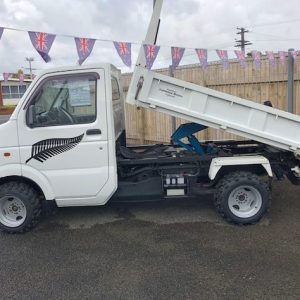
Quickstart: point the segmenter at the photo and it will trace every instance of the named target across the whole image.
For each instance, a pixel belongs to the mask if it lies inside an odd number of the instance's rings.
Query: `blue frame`
[[[211,146],[207,145],[201,145],[201,144],[198,139],[194,136],[194,134],[203,130],[207,128],[207,126],[195,123],[187,123],[179,126],[176,131],[172,134],[171,139],[174,144],[177,144],[181,146],[187,150],[191,152],[195,152],[199,154],[199,155],[203,155],[207,153],[212,153],[215,151],[214,150]],[[184,138],[188,138],[189,144],[186,144],[180,140]]]

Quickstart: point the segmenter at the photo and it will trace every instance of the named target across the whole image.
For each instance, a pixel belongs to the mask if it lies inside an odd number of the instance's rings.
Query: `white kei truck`
[[[45,203],[54,203],[57,207],[103,205],[110,201],[148,201],[178,198],[200,197],[209,192],[213,193],[216,210],[229,222],[237,224],[253,224],[259,221],[269,208],[271,200],[271,184],[273,175],[280,180],[286,176],[294,184],[300,183],[300,117],[271,107],[253,102],[150,71],[146,68],[144,51],[141,47],[127,95],[127,103],[161,112],[190,121],[180,126],[172,135],[170,144],[126,146],[123,91],[120,81],[120,72],[110,64],[69,67],[47,70],[35,78],[8,121],[0,126],[0,227],[2,231],[12,233],[29,231],[38,223]],[[199,141],[194,134],[208,127],[216,128],[247,138],[242,141]],[[156,1],[144,44],[156,44],[162,0]]]

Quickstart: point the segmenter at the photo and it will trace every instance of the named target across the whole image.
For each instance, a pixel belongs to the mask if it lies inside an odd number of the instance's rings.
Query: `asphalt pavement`
[[[1,259],[0,280],[0,299],[300,299],[300,202],[299,195],[300,187],[296,187],[285,181],[274,185],[272,207],[270,212],[259,224],[252,226],[236,226],[225,223],[215,212],[210,197],[197,200],[177,200],[164,203],[132,204],[123,205],[109,204],[103,207],[75,208],[67,208],[59,209],[56,215],[48,217],[33,231],[22,235],[0,234],[0,255]]]

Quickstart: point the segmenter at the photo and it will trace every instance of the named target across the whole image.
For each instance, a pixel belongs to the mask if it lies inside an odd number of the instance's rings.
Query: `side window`
[[[81,75],[62,77],[54,77],[43,83],[31,101],[27,111],[27,124],[31,127],[39,127],[80,124],[93,123],[96,119],[96,90],[97,78],[93,75],[90,74],[86,75]]]
[[[112,94],[112,98],[113,102],[115,100],[120,100],[120,94],[119,85],[117,79],[114,77],[111,78]]]

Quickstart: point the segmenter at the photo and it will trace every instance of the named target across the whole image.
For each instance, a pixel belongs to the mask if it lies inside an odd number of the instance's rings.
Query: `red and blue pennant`
[[[11,76],[11,74],[6,72],[3,73],[3,78],[5,82],[7,82]]]
[[[143,45],[146,61],[146,66],[148,70],[152,70],[151,69],[156,58],[158,54],[160,47],[160,46],[149,44],[145,44]]]
[[[225,50],[216,50],[217,54],[221,60],[223,64],[223,67],[226,69],[230,68],[229,67],[228,52]]]
[[[266,54],[270,64],[271,65],[274,67],[275,67],[275,57],[273,51],[266,51]]]
[[[22,84],[23,83],[25,79],[25,75],[22,73],[20,73],[19,76],[19,82]]]
[[[172,66],[173,69],[175,69],[179,64],[183,56],[185,49],[186,48],[176,47],[171,47]]]
[[[261,67],[261,53],[259,51],[255,50],[253,51],[252,52],[252,57],[254,61],[256,69],[260,69]]]
[[[292,50],[290,50],[290,52],[293,58],[294,63],[298,62],[297,61],[297,59],[298,51]]]
[[[234,50],[236,56],[239,61],[241,66],[244,67],[246,66],[245,53],[244,51],[240,50]]]
[[[286,52],[284,51],[279,51],[278,53],[279,55],[279,59],[282,65],[286,64],[285,63],[286,57]]]
[[[132,63],[131,58],[131,43],[127,42],[120,42],[114,41],[113,43],[115,47],[118,54],[123,62],[126,66],[131,67]]]
[[[80,38],[76,37],[74,38],[76,46],[79,59],[78,60],[79,65],[81,65],[87,58],[91,53],[92,51],[96,40],[94,39],[84,38]]]
[[[52,34],[44,33],[40,32],[36,32],[28,31],[29,36],[33,46],[47,64],[51,59],[48,53],[49,53],[50,50],[56,35]]]
[[[206,70],[208,66],[207,57],[207,49],[203,49],[197,48],[195,50],[197,54],[198,58],[203,69]]]

